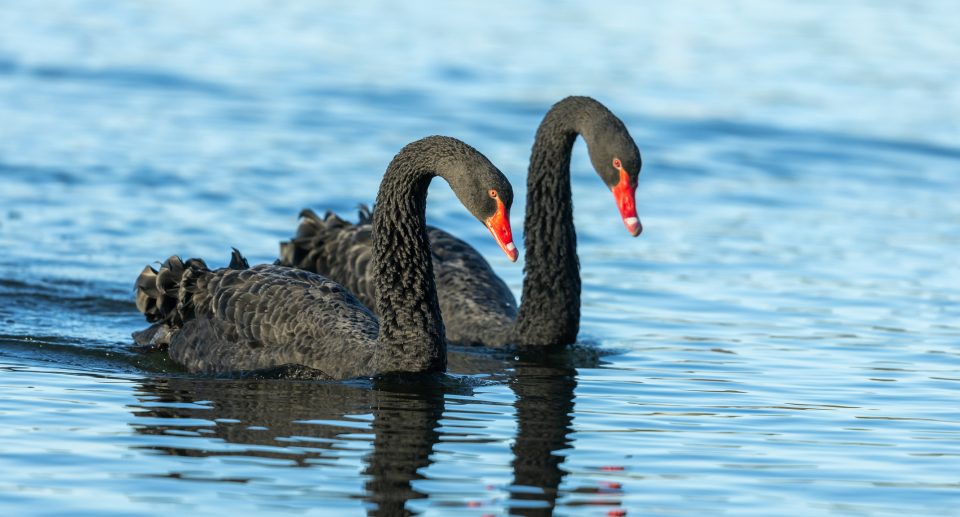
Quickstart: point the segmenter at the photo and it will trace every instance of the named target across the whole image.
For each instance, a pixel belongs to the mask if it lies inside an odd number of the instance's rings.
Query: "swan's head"
[[[634,238],[642,232],[642,226],[637,214],[635,198],[635,193],[642,164],[640,153],[635,143],[621,122],[614,117],[593,128],[588,137],[588,147],[591,161],[597,173],[612,192],[624,224]]]
[[[469,148],[468,152],[447,157],[441,161],[441,168],[446,169],[441,175],[446,178],[451,187],[464,206],[480,221],[487,227],[498,244],[511,261],[517,261],[519,252],[513,241],[509,215],[513,200],[512,186],[504,175],[481,153]]]

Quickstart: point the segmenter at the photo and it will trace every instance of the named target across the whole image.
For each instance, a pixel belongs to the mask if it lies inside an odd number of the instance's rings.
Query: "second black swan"
[[[579,330],[581,285],[571,193],[570,164],[573,145],[578,135],[584,137],[594,169],[612,193],[624,225],[632,236],[640,235],[642,227],[636,212],[635,192],[642,161],[639,150],[622,121],[601,103],[589,97],[573,96],[559,101],[547,112],[537,131],[529,166],[524,242],[526,250],[521,304],[519,308],[511,291],[476,249],[442,229],[428,227],[441,311],[444,319],[447,338],[452,343],[498,347],[509,345],[533,347],[574,344]],[[302,220],[294,238],[282,244],[278,263],[328,275],[341,283],[372,307],[376,297],[376,273],[371,266],[370,212],[362,208],[358,224],[352,224],[329,212],[323,219],[308,209],[301,212]]]
[[[248,266],[236,250],[229,267],[211,271],[200,259],[181,260],[175,256],[166,260],[158,271],[147,265],[136,282],[137,307],[153,325],[133,336],[139,345],[167,348],[170,358],[193,372],[214,373],[261,370],[291,365],[307,366],[335,379],[372,376],[393,373],[440,373],[446,369],[446,347],[444,327],[437,297],[425,221],[425,205],[428,185],[435,175],[445,179],[468,210],[490,228],[505,249],[513,247],[508,212],[513,200],[512,188],[502,173],[481,154],[463,142],[449,137],[428,137],[405,146],[389,164],[377,195],[377,211],[367,232],[373,249],[369,259],[378,318],[343,286],[317,273],[275,265]]]

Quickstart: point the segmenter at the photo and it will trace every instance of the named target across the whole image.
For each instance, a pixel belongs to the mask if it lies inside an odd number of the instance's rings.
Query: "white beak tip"
[[[640,222],[637,217],[627,217],[622,219],[625,226],[630,233],[635,237],[639,235],[642,231],[642,227]]]

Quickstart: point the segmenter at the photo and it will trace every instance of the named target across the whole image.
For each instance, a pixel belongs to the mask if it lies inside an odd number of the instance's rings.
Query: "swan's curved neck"
[[[433,373],[446,371],[446,353],[445,334],[438,304],[428,238],[426,233],[425,210],[427,191],[430,181],[436,174],[435,161],[408,147],[395,157],[388,168],[380,187],[373,216],[373,255],[378,312],[380,316],[379,340],[375,362],[378,373],[408,372],[417,373]]]
[[[579,327],[581,281],[579,271],[571,194],[570,163],[573,145],[577,136],[589,130],[589,116],[600,104],[590,98],[570,97],[554,105],[546,115],[538,129],[532,151],[527,180],[527,199],[524,226],[525,273],[520,307],[513,331],[515,342],[522,345],[566,345],[575,342]]]

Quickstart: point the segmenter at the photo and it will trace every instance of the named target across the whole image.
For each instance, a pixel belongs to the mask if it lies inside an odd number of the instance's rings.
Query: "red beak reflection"
[[[500,199],[496,198],[497,209],[493,216],[487,219],[485,223],[498,244],[511,261],[515,262],[518,258],[519,252],[513,242],[508,210]]]
[[[637,237],[642,231],[642,226],[637,215],[635,200],[635,193],[637,186],[630,184],[629,177],[624,169],[620,167],[620,181],[612,190],[618,208],[625,226],[632,236]]]

